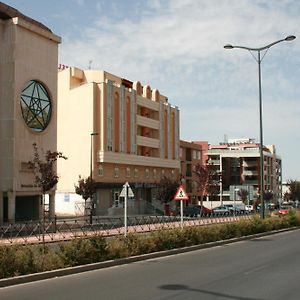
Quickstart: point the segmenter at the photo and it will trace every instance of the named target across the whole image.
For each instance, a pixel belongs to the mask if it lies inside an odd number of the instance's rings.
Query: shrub
[[[34,255],[34,263],[36,272],[41,272],[48,271],[56,269],[63,268],[65,265],[61,255],[54,250],[46,246],[38,246],[35,248]]]
[[[79,238],[75,239],[70,242],[66,243],[61,243],[60,245],[61,257],[63,261],[66,266],[76,266],[78,265],[92,263],[105,260],[107,256],[107,249],[106,240],[101,236],[97,236],[89,238]]]
[[[258,216],[254,216],[250,219],[232,223],[195,227],[197,226],[187,227],[180,229],[173,229],[156,231],[145,234],[128,234],[126,237],[122,236],[118,236],[107,239],[101,236],[95,236],[88,238],[78,238],[71,241],[49,246],[0,246],[0,278],[8,277],[56,269],[66,267],[86,264],[103,261],[109,259],[113,259],[143,254],[165,250],[223,240],[267,231],[276,230],[293,226],[300,226],[300,216],[291,210],[287,215],[281,218],[267,218],[263,220]]]
[[[33,261],[33,254],[30,246],[2,246],[0,249],[0,278],[11,277],[11,276],[22,275],[34,272],[35,269]]]

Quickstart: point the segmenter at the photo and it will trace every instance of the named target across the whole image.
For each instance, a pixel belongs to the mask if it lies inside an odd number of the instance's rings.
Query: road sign
[[[174,197],[174,200],[189,200],[189,197],[185,191],[183,186],[181,184],[177,191]]]
[[[128,194],[128,197],[134,197],[134,194],[128,182],[126,182],[123,186],[123,188],[120,194],[118,195],[121,197],[125,197],[126,195],[126,189]]]

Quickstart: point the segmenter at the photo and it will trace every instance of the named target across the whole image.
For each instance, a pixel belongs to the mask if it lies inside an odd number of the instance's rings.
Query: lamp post
[[[93,137],[99,134],[97,133],[91,133],[90,136],[90,176],[91,184],[93,181]],[[93,196],[92,194],[90,201],[90,224],[92,224],[92,220],[94,205]]]
[[[233,48],[248,50],[257,62],[258,64],[258,71],[259,93],[259,113],[260,135],[260,188],[260,192],[261,208],[262,206],[261,212],[261,216],[263,220],[265,216],[264,199],[264,169],[263,146],[263,133],[262,110],[262,103],[261,80],[261,63],[269,48],[278,43],[286,41],[291,41],[295,39],[296,38],[294,35],[290,35],[286,37],[286,38],[278,40],[267,45],[259,48],[253,48],[242,46],[236,46],[229,44],[225,45],[224,48],[227,49],[235,49]],[[251,51],[257,52],[257,57],[253,55]],[[264,51],[262,50],[266,50],[266,51],[261,58],[261,51]]]
[[[234,188],[234,208],[233,213],[234,211],[234,217],[236,214],[236,206],[237,194],[239,190],[239,188]]]
[[[90,143],[91,143],[90,146],[90,177],[92,180],[93,175],[92,177],[93,173],[92,175],[93,158],[93,136],[99,135],[97,134],[99,133],[91,133],[90,136],[91,136]]]

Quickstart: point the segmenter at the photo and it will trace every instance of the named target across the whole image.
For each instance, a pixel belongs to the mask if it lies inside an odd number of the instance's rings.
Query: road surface
[[[77,300],[82,299],[91,300],[96,299],[119,300],[161,300],[218,299],[260,300],[264,299],[277,300],[300,299],[300,230],[283,233],[269,236],[201,250],[114,267],[68,276],[3,288],[0,289],[0,299],[7,300],[60,300],[64,299]]]

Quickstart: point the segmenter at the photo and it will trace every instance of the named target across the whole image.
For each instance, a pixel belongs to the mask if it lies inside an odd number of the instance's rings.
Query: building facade
[[[226,201],[231,200],[234,196],[234,190],[245,189],[248,191],[250,204],[257,199],[257,197],[261,190],[260,183],[260,158],[259,143],[257,143],[252,139],[233,139],[218,145],[211,145],[208,150],[208,164],[220,173],[220,190],[219,197],[220,201]],[[263,152],[264,160],[264,168],[263,172],[264,176],[264,186],[262,190],[266,193],[272,194],[272,202],[279,202],[282,198],[281,158],[277,154],[274,144],[268,146],[264,146]]]
[[[203,160],[202,145],[190,141],[186,141],[180,140],[180,150],[181,172],[181,182],[185,190],[189,197],[189,201],[185,201],[185,205],[194,205],[192,204],[198,205],[200,199],[200,195],[197,183],[197,177],[194,171],[197,165],[204,165]]]
[[[57,66],[59,37],[55,35],[44,25],[25,16],[13,8],[8,6],[1,2],[0,9],[0,135],[0,223],[26,220],[39,219],[43,213],[44,207],[41,201],[41,193],[34,183],[34,175],[27,162],[33,159],[33,143],[37,144],[38,150],[46,150],[56,151],[56,129]],[[50,213],[54,216],[54,201],[53,192],[50,198]]]
[[[75,194],[75,187],[79,176],[86,177],[91,176],[97,182],[96,207],[96,214],[104,215],[109,214],[120,214],[123,208],[123,199],[119,197],[120,193],[125,182],[129,183],[135,195],[128,208],[134,213],[146,213],[155,203],[155,188],[163,175],[175,179],[179,178],[180,163],[179,156],[179,109],[171,105],[166,97],[148,85],[142,86],[139,81],[132,82],[104,71],[90,70],[83,70],[73,67],[58,70],[58,149],[67,156],[69,160],[57,162],[60,178],[57,188],[56,203],[57,213],[82,214],[82,201],[80,196]]]

